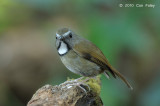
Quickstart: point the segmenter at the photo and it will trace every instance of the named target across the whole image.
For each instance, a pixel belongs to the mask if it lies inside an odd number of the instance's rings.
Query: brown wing
[[[133,89],[131,85],[129,83],[123,76],[123,75],[111,66],[106,58],[99,48],[95,47],[97,46],[95,45],[91,42],[87,40],[83,40],[85,41],[82,41],[74,46],[73,49],[78,55],[88,60],[97,64],[104,70],[108,70],[110,71],[113,76],[114,77],[116,78],[115,74],[116,75],[123,80],[128,87],[132,89]],[[105,71],[106,75],[108,73]]]
[[[82,41],[74,46],[73,49],[79,56],[81,56],[86,59],[97,64],[98,65],[104,70],[109,70],[114,77],[116,78],[115,74],[114,73],[111,68],[112,68],[111,66],[104,55],[99,48],[94,45],[94,44],[87,40],[83,41]]]

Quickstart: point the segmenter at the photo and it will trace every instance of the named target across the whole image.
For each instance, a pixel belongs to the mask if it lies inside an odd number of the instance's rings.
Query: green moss
[[[75,78],[71,78],[67,77],[67,81],[75,80],[73,79]]]
[[[89,85],[91,90],[97,94],[99,97],[101,89],[101,85],[100,76],[95,77],[97,78],[93,78],[86,82],[86,84],[88,84]]]

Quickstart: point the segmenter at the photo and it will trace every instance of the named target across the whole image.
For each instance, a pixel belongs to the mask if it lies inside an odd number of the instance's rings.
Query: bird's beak
[[[60,35],[59,40],[63,40],[64,39],[62,35],[61,37]]]
[[[60,35],[57,33],[56,32],[56,36],[59,40],[63,40],[64,38],[64,37]]]
[[[65,37],[61,36],[58,38],[62,41],[65,39],[63,38]]]

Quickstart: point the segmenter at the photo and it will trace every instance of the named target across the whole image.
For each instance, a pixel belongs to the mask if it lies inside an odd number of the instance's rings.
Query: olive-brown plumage
[[[77,35],[73,32],[67,28],[63,28],[59,30],[58,31],[56,34],[56,46],[61,59],[64,65],[71,71],[82,76],[91,77],[95,76],[99,74],[104,73],[109,77],[108,71],[109,72],[110,72],[115,79],[117,75],[119,77],[126,83],[126,84],[128,87],[132,89],[131,85],[128,82],[118,71],[111,66],[106,58],[99,48],[91,42]]]

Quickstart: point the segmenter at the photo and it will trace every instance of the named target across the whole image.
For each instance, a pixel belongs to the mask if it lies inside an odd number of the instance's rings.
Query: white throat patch
[[[58,52],[61,56],[62,55],[68,52],[68,48],[66,44],[62,41],[61,40],[61,44],[59,50],[58,48]]]

